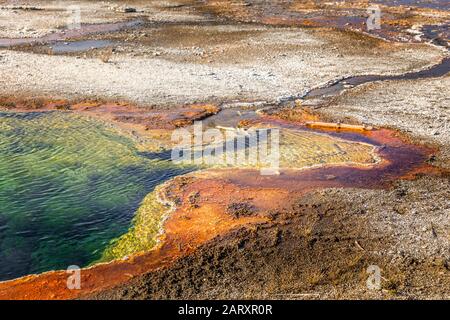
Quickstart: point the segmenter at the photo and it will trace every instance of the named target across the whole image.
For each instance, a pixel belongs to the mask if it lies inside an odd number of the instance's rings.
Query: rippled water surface
[[[169,162],[159,161],[138,152],[133,141],[99,122],[70,113],[52,112],[48,113],[0,113],[0,280],[10,279],[27,274],[66,268],[70,265],[85,266],[101,258],[104,250],[112,240],[127,232],[134,213],[143,199],[156,185],[173,176],[183,173],[182,169],[173,167]]]

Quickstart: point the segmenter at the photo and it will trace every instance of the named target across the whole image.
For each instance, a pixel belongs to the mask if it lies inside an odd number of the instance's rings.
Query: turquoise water
[[[187,170],[175,167],[169,162],[150,158],[136,149],[134,141],[100,122],[69,113],[59,112],[43,113],[0,113],[0,281],[28,274],[66,268],[70,265],[85,266],[101,258],[104,250],[112,240],[127,232],[134,214],[142,200],[157,185],[173,176],[183,173]]]

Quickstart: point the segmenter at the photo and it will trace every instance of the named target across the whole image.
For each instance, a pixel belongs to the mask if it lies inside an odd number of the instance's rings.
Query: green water
[[[113,240],[126,233],[130,227],[132,219],[142,200],[160,183],[176,175],[184,173],[185,169],[175,167],[168,161],[159,160],[137,150],[134,141],[97,121],[69,113],[52,112],[48,113],[0,113],[0,281],[32,273],[38,273],[55,269],[64,269],[71,265],[85,266],[104,257],[103,253]]]

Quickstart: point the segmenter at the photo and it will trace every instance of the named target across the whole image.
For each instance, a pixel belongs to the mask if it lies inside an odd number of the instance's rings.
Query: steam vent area
[[[31,300],[102,299],[200,300],[371,299],[450,299],[450,7],[447,0],[383,1],[250,0],[12,1],[0,0],[0,299]]]

